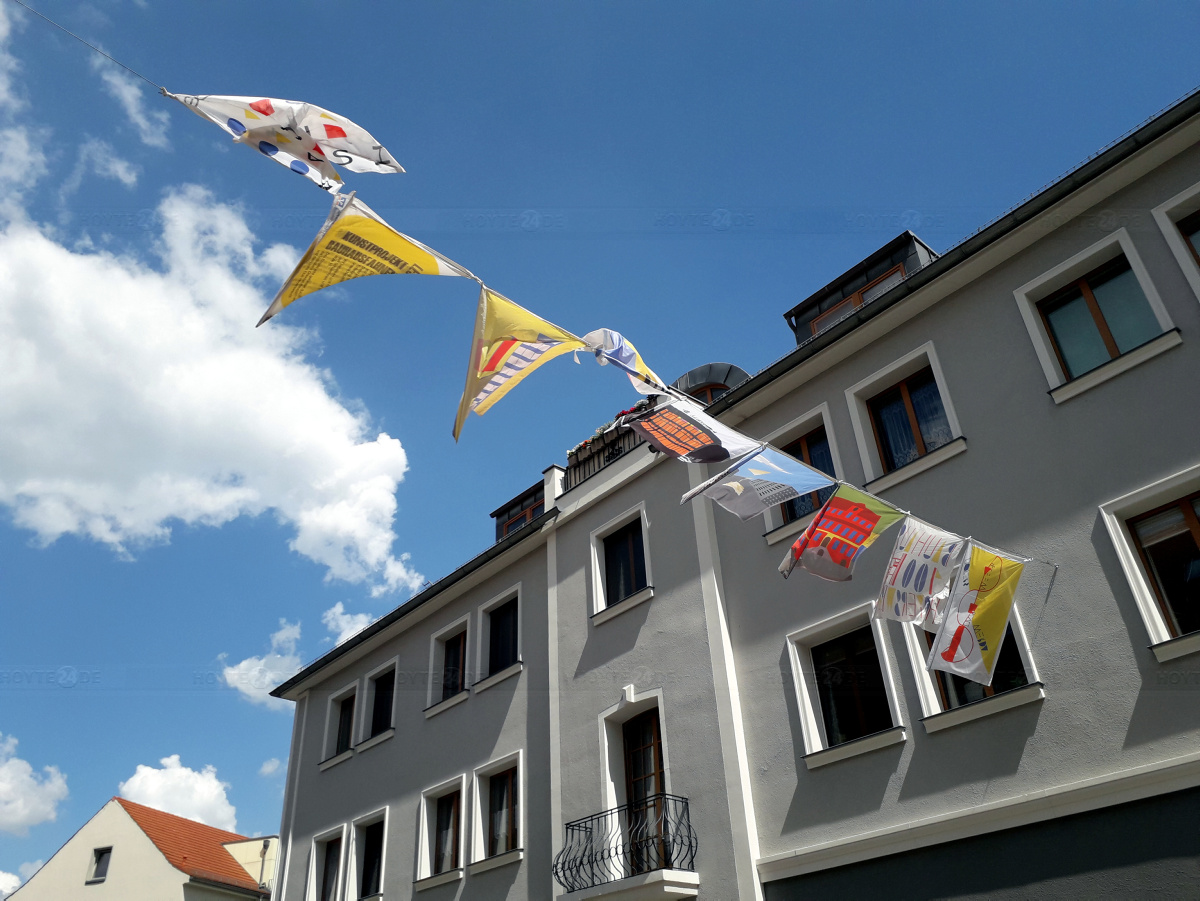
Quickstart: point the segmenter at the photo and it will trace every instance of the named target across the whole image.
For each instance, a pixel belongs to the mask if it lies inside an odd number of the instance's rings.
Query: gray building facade
[[[1195,830],[1200,774],[1200,140],[1200,95],[1190,96],[940,257],[912,235],[900,236],[786,314],[798,344],[790,355],[737,385],[698,385],[712,415],[942,528],[1029,558],[1001,655],[1002,674],[988,691],[927,672],[925,634],[909,624],[870,619],[894,532],[861,556],[851,582],[828,583],[800,571],[784,582],[775,569],[822,499],[810,498],[745,524],[701,498],[681,506],[678,498],[718,468],[671,461],[622,431],[545,471],[540,499],[526,493],[498,512],[498,544],[301,671],[274,693],[297,701],[275,897],[291,901],[355,898],[821,898],[885,891],[898,897],[1200,897],[1200,841]]]

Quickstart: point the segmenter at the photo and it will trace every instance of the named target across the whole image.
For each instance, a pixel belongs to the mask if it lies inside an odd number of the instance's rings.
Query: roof
[[[150,839],[171,865],[189,876],[200,880],[243,889],[261,894],[257,883],[223,846],[227,842],[250,841],[249,837],[223,830],[121,798],[113,797]]]

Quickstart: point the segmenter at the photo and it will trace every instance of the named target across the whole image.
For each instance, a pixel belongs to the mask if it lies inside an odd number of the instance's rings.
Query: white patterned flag
[[[610,329],[603,328],[589,332],[583,336],[583,340],[594,353],[600,365],[613,365],[625,372],[636,390],[645,395],[662,394],[670,394],[669,390],[659,377],[647,366],[635,347],[619,333]]]
[[[1023,563],[978,544],[971,542],[965,563],[954,580],[942,623],[928,657],[928,668],[955,674],[985,685],[991,683],[999,650],[1005,636],[1019,580],[1023,570]]]
[[[336,197],[326,221],[259,321],[260,326],[300,297],[354,278],[384,274],[426,274],[475,278],[470,272],[427,246],[395,230],[351,192]]]
[[[941,619],[939,606],[949,594],[952,575],[963,557],[966,540],[957,535],[939,530],[909,515],[902,524],[872,616],[919,624],[932,633]]]
[[[555,357],[587,346],[581,339],[537,316],[484,286],[481,291],[466,383],[453,430],[453,437],[457,440],[469,411],[481,416],[512,388],[534,370]]]
[[[179,102],[232,135],[235,142],[242,143],[314,182],[322,188],[337,193],[343,182],[333,163],[356,172],[401,173],[403,169],[371,134],[353,122],[315,105],[297,101],[247,96],[173,94],[163,89],[163,95]]]
[[[708,416],[698,404],[682,398],[674,398],[663,402],[646,412],[624,420],[657,450],[673,458],[692,463],[712,463],[735,459],[762,448],[762,442],[756,441]]]
[[[702,493],[744,521],[761,514],[771,507],[819,490],[833,484],[834,480],[825,474],[770,447],[764,446],[756,453],[744,458],[733,466],[683,495],[681,504]]]

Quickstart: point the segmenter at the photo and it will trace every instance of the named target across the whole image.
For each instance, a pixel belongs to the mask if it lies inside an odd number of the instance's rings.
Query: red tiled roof
[[[171,865],[188,875],[202,880],[230,885],[258,892],[258,885],[222,845],[227,842],[247,841],[248,837],[213,827],[118,797],[113,799],[117,801],[155,845]]]

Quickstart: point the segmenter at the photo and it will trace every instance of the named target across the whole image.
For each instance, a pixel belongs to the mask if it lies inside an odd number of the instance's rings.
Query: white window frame
[[[522,671],[523,667],[523,635],[524,603],[522,597],[522,583],[518,582],[480,606],[478,613],[478,623],[476,647],[476,673],[478,680],[471,685],[472,692],[480,692]],[[513,599],[517,600],[517,661],[498,673],[489,674],[490,664],[490,613]]]
[[[320,769],[326,769],[350,758],[355,752],[355,741],[362,717],[360,701],[359,680],[356,679],[331,693],[328,700],[322,758],[319,764]],[[351,725],[350,747],[342,752],[335,754],[341,702],[352,694],[355,698],[354,718]]]
[[[429,673],[425,714],[427,718],[435,715],[466,700],[470,696],[471,674],[468,668],[472,649],[471,614],[467,612],[431,635]],[[464,690],[444,700],[441,696],[443,690],[442,681],[444,670],[446,640],[461,633],[466,633],[466,639],[463,658],[463,684]]]
[[[1200,268],[1177,224],[1182,219],[1200,210],[1200,181],[1153,209],[1152,214],[1195,295],[1200,301]]]
[[[666,710],[662,688],[638,692],[633,685],[625,685],[619,702],[598,714],[602,810],[608,810],[627,804],[623,724],[652,708],[657,710],[659,722],[659,733],[663,759],[663,792],[672,795],[670,758]]]
[[[422,791],[419,808],[417,866],[414,888],[420,890],[463,879],[468,849],[466,842],[466,826],[470,814],[468,810],[467,775],[464,773]],[[432,856],[435,850],[433,839],[436,827],[437,800],[456,791],[460,792],[459,830],[458,841],[459,856],[458,867],[436,875],[432,874]]]
[[[790,633],[786,638],[806,753],[805,760],[807,768],[811,769],[907,740],[907,733],[894,681],[886,631],[882,620],[872,619],[870,614],[875,602],[871,600]],[[831,746],[826,735],[811,648],[856,630],[868,624],[872,631],[893,724],[892,728],[873,735]]]
[[[778,448],[797,440],[819,427],[824,427],[834,465],[836,479],[844,479],[844,470],[832,423],[830,408],[826,401],[818,406],[767,434],[763,440]],[[799,533],[806,527],[812,517],[804,517],[791,523],[784,523],[780,505],[773,505],[764,514],[765,539],[769,546]]]
[[[524,753],[522,749],[491,761],[475,769],[472,775],[472,836],[469,871],[473,874],[523,859],[526,836],[526,778],[524,762]],[[491,857],[487,857],[487,825],[485,821],[488,812],[490,777],[515,767],[517,771],[517,817],[518,847]]]
[[[380,878],[381,893],[385,883],[388,836],[389,829],[388,818],[388,807],[385,806],[353,820],[348,830],[350,844],[345,861],[345,870],[347,875],[345,896],[349,899],[362,898],[363,862],[359,860],[358,847],[361,841],[360,833],[367,827],[379,822],[384,823],[383,838],[381,849]]]
[[[1200,463],[1173,475],[1100,505],[1099,509],[1150,640],[1150,648],[1160,664],[1200,650],[1200,631],[1173,638],[1161,609],[1149,574],[1143,568],[1134,537],[1126,524],[1129,519],[1192,493],[1200,489]]]
[[[904,639],[909,661],[913,671],[923,716],[922,721],[927,733],[933,732],[1039,700],[1045,697],[1044,687],[1037,671],[1018,610],[1014,607],[1011,613],[1009,623],[1027,679],[1025,686],[972,703],[953,708],[944,708],[934,673],[927,668],[928,652],[921,634],[923,627],[910,623],[899,623]]]
[[[966,444],[944,374],[933,343],[929,341],[875,372],[844,391],[868,489],[877,493],[902,482],[966,450]],[[872,398],[927,367],[931,367],[953,437],[949,443],[929,452],[904,466],[887,474],[877,448],[874,427],[868,403]]]
[[[1016,302],[1050,389],[1051,396],[1056,404],[1062,403],[1181,343],[1181,339],[1155,286],[1127,230],[1123,226],[1013,291]],[[1122,255],[1127,259],[1162,332],[1159,337],[1074,379],[1069,379],[1059,363],[1052,340],[1044,325],[1037,306],[1039,302],[1089,272]]]
[[[310,865],[306,901],[317,901],[319,894],[318,880],[323,875],[324,865],[324,849],[326,844],[333,839],[341,839],[341,845],[333,898],[341,898],[344,893],[348,845],[347,826],[343,824],[317,834],[312,838],[310,848]]]
[[[399,667],[399,657],[394,657],[368,672],[364,678],[363,707],[356,751],[363,751],[387,740],[395,734],[397,714]],[[392,706],[389,728],[374,737],[368,735],[373,717],[375,701],[375,680],[390,669],[394,675]]]
[[[591,622],[593,626],[601,624],[633,607],[651,599],[654,593],[649,521],[645,508],[646,502],[642,501],[618,515],[590,533],[592,579],[591,606]],[[642,536],[644,562],[646,573],[646,587],[610,607],[605,606],[606,594],[604,555],[604,539],[624,526],[636,520],[640,520]]]

